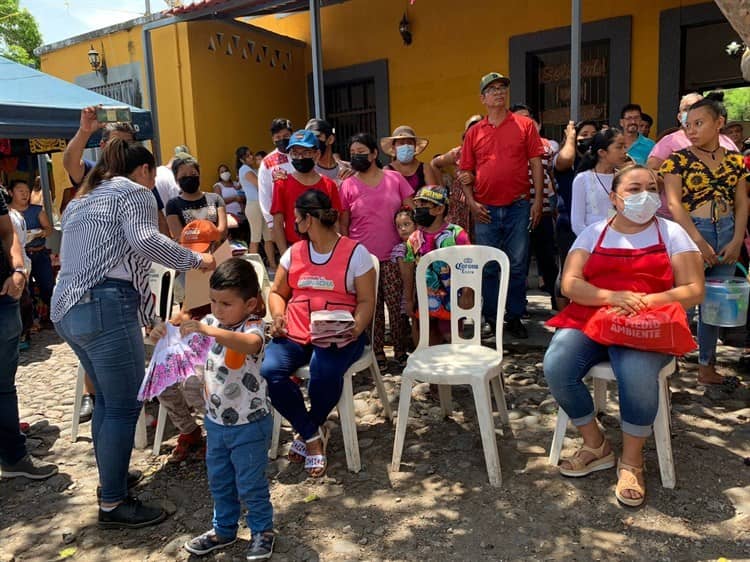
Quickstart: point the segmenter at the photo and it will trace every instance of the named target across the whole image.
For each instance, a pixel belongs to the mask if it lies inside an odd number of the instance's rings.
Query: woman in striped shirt
[[[154,157],[145,147],[114,138],[104,148],[102,157],[87,177],[75,199],[71,201],[62,217],[61,268],[51,303],[51,317],[57,330],[74,351],[94,383],[97,395],[92,431],[101,487],[99,526],[106,528],[140,527],[160,522],[166,516],[162,509],[143,505],[127,494],[127,477],[136,424],[141,407],[137,394],[144,375],[145,363],[141,326],[151,326],[154,304],[147,282],[151,261],[182,271],[195,268],[214,269],[215,263],[211,254],[199,254],[186,249],[159,233],[156,202],[149,190],[154,186],[156,169]]]

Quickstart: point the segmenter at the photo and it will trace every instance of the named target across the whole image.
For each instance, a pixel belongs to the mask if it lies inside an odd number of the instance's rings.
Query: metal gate
[[[352,135],[361,132],[371,133],[376,138],[377,132],[375,93],[375,78],[368,78],[363,80],[327,85],[325,89],[325,96],[326,118],[336,130],[336,141],[334,145],[334,152],[340,154],[345,160],[349,160],[348,149],[348,143]]]
[[[110,83],[100,86],[91,87],[90,90],[95,92],[135,107],[141,107],[142,103],[142,96],[137,81],[133,79]]]

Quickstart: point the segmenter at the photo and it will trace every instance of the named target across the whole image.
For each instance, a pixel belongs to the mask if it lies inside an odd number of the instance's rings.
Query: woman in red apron
[[[589,338],[582,332],[588,320],[601,307],[611,307],[616,314],[634,314],[647,309],[676,302],[687,308],[702,302],[704,286],[700,253],[685,231],[676,223],[653,217],[660,204],[655,173],[642,166],[634,165],[624,169],[614,178],[610,198],[616,211],[615,216],[589,226],[577,238],[567,258],[562,279],[562,292],[573,302],[547,324],[558,328],[544,357],[544,369],[551,393],[582,434],[584,445],[559,465],[560,473],[566,476],[579,477],[615,466],[615,456],[611,446],[596,422],[593,401],[582,379],[592,366],[610,360],[617,381],[623,436],[623,450],[618,467],[617,500],[629,506],[641,505],[645,496],[642,448],[652,429],[658,406],[658,373],[672,357],[666,354],[638,350],[622,346],[605,346]]]

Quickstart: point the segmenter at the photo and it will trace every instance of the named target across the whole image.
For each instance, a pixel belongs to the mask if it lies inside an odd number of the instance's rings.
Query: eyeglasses
[[[507,92],[508,88],[507,86],[503,85],[496,85],[494,86],[489,86],[485,89],[483,93],[485,94],[492,93],[502,93]]]
[[[315,150],[311,149],[309,149],[302,151],[298,150],[294,150],[290,151],[290,157],[295,158],[313,158],[315,155]]]

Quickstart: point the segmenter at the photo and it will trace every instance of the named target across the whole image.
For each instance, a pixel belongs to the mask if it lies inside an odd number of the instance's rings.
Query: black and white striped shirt
[[[124,177],[115,177],[101,183],[91,192],[70,202],[62,216],[61,266],[51,303],[51,321],[58,322],[81,299],[85,292],[104,281],[108,273],[114,269],[125,272],[141,295],[140,320],[143,325],[150,325],[154,314],[154,303],[147,279],[152,261],[180,271],[197,268],[201,263],[200,255],[184,248],[158,232],[156,200],[148,189]]]

